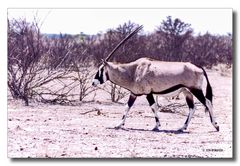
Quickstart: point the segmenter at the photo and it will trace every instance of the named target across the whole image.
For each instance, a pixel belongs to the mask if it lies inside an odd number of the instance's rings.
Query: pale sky
[[[232,33],[232,9],[119,9],[114,9],[8,9],[8,18],[26,18],[28,22],[33,20],[33,16],[37,14],[37,15],[40,20],[45,20],[41,28],[42,33],[60,33],[78,34],[82,32],[86,34],[95,34],[99,32],[104,32],[110,28],[115,28],[124,23],[130,20],[130,21],[144,26],[144,32],[152,32],[161,24],[162,20],[166,20],[166,16],[172,16],[172,19],[179,18],[186,23],[190,23],[193,29],[195,34],[201,33],[202,34],[206,33],[207,31],[213,34],[223,34]]]

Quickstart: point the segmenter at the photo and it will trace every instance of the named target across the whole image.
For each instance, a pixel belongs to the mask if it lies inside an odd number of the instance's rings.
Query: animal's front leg
[[[158,131],[160,126],[159,118],[157,113],[158,107],[154,99],[152,94],[151,93],[147,95],[147,99],[152,110],[155,116],[156,125],[153,129],[153,131]]]
[[[127,117],[127,115],[130,109],[134,103],[137,97],[138,96],[136,96],[133,94],[131,94],[129,98],[128,103],[127,102],[125,112],[122,118],[122,120],[119,125],[118,125],[114,128],[118,129],[122,127],[125,123],[125,121]]]

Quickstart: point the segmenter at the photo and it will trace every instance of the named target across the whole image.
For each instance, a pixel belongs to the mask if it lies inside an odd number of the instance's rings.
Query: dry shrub
[[[117,85],[110,82],[106,82],[104,86],[99,88],[100,89],[108,93],[110,96],[112,102],[118,102],[122,99],[128,95],[129,95],[130,92],[127,90]]]
[[[52,38],[51,35],[41,34],[39,23],[35,22],[29,23],[24,19],[14,20],[8,20],[8,88],[13,98],[24,100],[26,105],[30,104],[28,100],[37,98],[44,102],[61,103],[67,103],[75,101],[82,101],[96,90],[91,87],[92,75],[93,73],[89,64],[98,64],[115,46],[120,41],[135,28],[138,24],[130,22],[125,23],[114,29],[110,29],[105,33],[94,35],[79,34],[73,35],[59,34]],[[170,16],[160,24],[155,32],[149,33],[144,33],[140,32],[131,39],[116,52],[111,61],[124,62],[128,62],[146,56],[160,60],[175,61],[189,61],[195,64],[211,68],[213,65],[222,64],[216,67],[222,76],[231,76],[233,71],[229,67],[232,63],[232,34],[223,35],[199,34],[193,37],[193,30],[190,24],[184,22],[178,18],[174,19]],[[126,96],[129,92],[117,85],[109,83],[105,86],[104,90],[109,93],[112,101],[117,102]]]
[[[212,69],[218,72],[218,74],[219,72],[221,76],[230,77],[232,76],[232,65],[223,64],[219,64],[214,66],[213,65]]]

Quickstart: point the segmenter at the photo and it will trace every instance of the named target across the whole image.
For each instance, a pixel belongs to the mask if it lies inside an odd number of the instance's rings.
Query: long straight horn
[[[137,32],[143,28],[143,25],[142,25],[137,28],[122,40],[114,49],[110,52],[105,60],[106,61],[108,61],[111,57],[117,50],[120,46],[124,44],[127,40],[137,33]]]

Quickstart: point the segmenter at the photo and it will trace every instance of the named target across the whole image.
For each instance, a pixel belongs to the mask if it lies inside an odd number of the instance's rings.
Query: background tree
[[[37,23],[27,23],[25,19],[17,21],[18,20],[8,20],[8,86],[13,98],[19,98],[25,101],[25,104],[28,105],[29,103],[28,99],[33,96],[32,90],[30,87],[32,82],[35,78],[36,74],[42,66],[36,67],[36,65],[40,60],[43,53],[41,48],[43,47],[41,40],[40,28],[39,28]]]
[[[33,23],[29,23],[24,19],[13,19],[8,21],[8,88],[13,98],[24,100],[27,106],[30,99],[40,98],[41,101],[55,103],[67,103],[77,101],[83,101],[85,98],[96,90],[91,87],[91,82],[94,72],[101,63],[101,59],[105,59],[109,52],[128,34],[139,25],[129,21],[120,25],[116,28],[108,29],[105,33],[102,32],[95,35],[87,35],[82,32],[76,35],[62,34],[41,34],[40,30],[40,26],[36,19]],[[173,19],[169,16],[163,20],[155,32],[148,33],[141,31],[130,39],[118,50],[114,54],[110,61],[125,63],[130,62],[142,57],[147,57],[167,61],[188,61],[194,64],[210,68],[214,65],[221,63],[231,66],[232,62],[232,34],[222,35],[214,35],[209,33],[193,35],[193,30],[190,24],[183,22],[179,18]],[[112,84],[106,84],[106,92],[109,93],[112,101],[116,102],[125,97],[128,92],[116,85]]]
[[[186,23],[185,23],[178,18],[177,18],[173,20],[171,16],[169,16],[168,15],[167,20],[163,20],[161,24],[158,28],[157,30],[157,34],[160,38],[161,41],[158,46],[161,57],[163,56],[164,59],[162,60],[171,61],[181,61],[183,60],[183,56],[182,51],[184,43],[187,39],[191,37],[193,31],[190,24]]]

